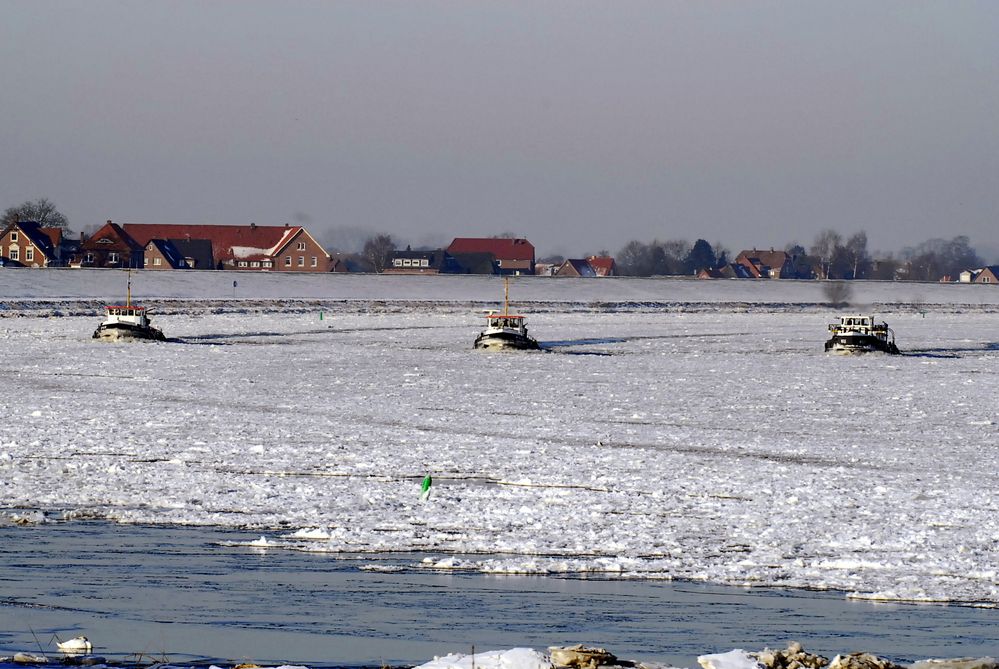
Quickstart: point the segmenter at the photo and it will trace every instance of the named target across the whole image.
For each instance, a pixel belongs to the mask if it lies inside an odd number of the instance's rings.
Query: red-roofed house
[[[586,259],[567,259],[555,269],[553,276],[558,277],[584,277],[591,278],[596,276],[594,269]]]
[[[138,243],[133,239],[118,225],[109,221],[81,244],[79,251],[70,264],[77,267],[134,268],[141,268],[143,264],[143,245]]]
[[[788,279],[803,278],[796,262],[797,258],[784,251],[751,249],[742,251],[735,259],[735,264],[741,265],[746,268],[752,278],[759,278]]]
[[[0,266],[45,267],[57,264],[62,240],[62,228],[43,228],[34,222],[16,222],[10,224],[0,232]]]
[[[597,277],[607,277],[616,275],[616,264],[614,258],[607,256],[591,256],[586,258]]]
[[[316,272],[332,272],[335,263],[328,252],[301,226],[212,225],[156,224],[125,224],[122,229],[143,247],[153,239],[174,240],[207,240],[211,242],[214,268],[233,270]]]
[[[455,257],[461,265],[461,256],[491,255],[494,260],[495,272],[499,274],[533,274],[535,262],[535,248],[528,240],[519,238],[455,238],[450,246],[446,249],[447,253]]]

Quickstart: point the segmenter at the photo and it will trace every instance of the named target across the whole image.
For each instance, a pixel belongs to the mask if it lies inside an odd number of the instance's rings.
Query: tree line
[[[794,241],[786,244],[783,250],[790,256],[801,277],[842,280],[857,279],[934,281],[946,276],[954,280],[961,271],[981,267],[985,264],[966,236],[955,236],[951,240],[935,238],[901,250],[897,256],[892,253],[870,254],[865,230],[844,238],[837,230],[827,229],[820,232],[808,249]],[[655,239],[650,242],[631,240],[621,248],[615,259],[618,274],[628,276],[693,275],[702,270],[717,270],[733,262],[729,251],[719,241],[713,245],[701,238],[692,243],[681,239],[661,240]],[[59,227],[69,233],[69,222],[52,201],[42,197],[6,209],[0,217],[3,225],[24,221],[34,221],[45,227]],[[377,271],[382,271],[389,263],[396,244],[389,234],[375,234],[367,239],[359,256]],[[500,237],[513,237],[513,233],[503,233]],[[596,255],[608,255],[603,250]]]
[[[846,238],[835,230],[827,229],[819,233],[807,249],[796,241],[786,244],[783,249],[789,255],[801,278],[810,278],[842,280],[861,279],[890,280],[936,280],[948,276],[955,280],[961,271],[981,267],[985,264],[966,236],[957,236],[951,239],[931,239],[911,247],[906,247],[897,255],[890,253],[873,254],[869,251],[866,231],[860,231]],[[666,241],[654,240],[650,242],[631,241],[621,248],[615,259],[618,273],[625,276],[692,275],[702,270],[718,270],[730,263],[730,251],[717,242],[714,246],[703,239],[698,239],[692,244],[686,240],[674,239]]]

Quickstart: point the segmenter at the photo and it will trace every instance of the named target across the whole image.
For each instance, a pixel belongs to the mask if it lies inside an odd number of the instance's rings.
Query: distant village
[[[25,221],[8,222],[0,235],[0,267],[130,268],[168,271],[209,271],[213,270],[303,272],[375,272],[389,274],[481,274],[592,278],[619,276],[682,275],[706,279],[846,279],[923,280],[999,284],[999,265],[984,266],[967,246],[967,238],[958,237],[950,242],[937,240],[922,254],[930,260],[901,262],[893,259],[877,261],[857,252],[854,237],[844,245],[836,238],[826,245],[830,252],[807,252],[801,247],[743,250],[730,261],[701,239],[688,249],[676,242],[644,244],[630,241],[616,259],[605,252],[580,258],[536,258],[535,246],[527,239],[514,237],[456,237],[446,249],[396,249],[387,235],[374,236],[360,254],[330,253],[302,225],[253,225],[118,224],[110,220],[91,235],[70,236],[64,227]]]

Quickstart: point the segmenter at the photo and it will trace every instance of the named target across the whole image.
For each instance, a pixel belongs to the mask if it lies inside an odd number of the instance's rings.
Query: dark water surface
[[[168,526],[122,526],[88,521],[21,527],[0,526],[0,656],[24,651],[57,656],[53,634],[64,640],[83,633],[95,644],[94,653],[117,659],[282,663],[345,665],[418,664],[445,653],[529,646],[537,649],[580,642],[605,646],[620,657],[695,667],[697,655],[739,649],[783,648],[790,639],[802,641],[806,650],[828,656],[860,649],[906,663],[924,658],[999,655],[999,610],[847,601],[842,594],[609,579],[440,574],[411,569],[423,556],[395,555],[337,556],[219,546],[220,542],[256,538],[252,532]],[[360,565],[406,568],[395,572],[361,571]]]

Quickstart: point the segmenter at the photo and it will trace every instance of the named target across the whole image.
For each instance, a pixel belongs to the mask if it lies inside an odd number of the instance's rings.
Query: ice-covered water
[[[426,570],[537,573],[605,572],[640,578],[837,589],[859,598],[999,604],[999,502],[996,497],[999,290],[988,286],[859,284],[854,294],[893,326],[905,356],[833,357],[821,353],[827,324],[837,313],[825,307],[817,283],[527,280],[515,283],[514,297],[528,303],[529,327],[548,352],[492,355],[470,350],[481,319],[473,309],[501,292],[498,281],[464,277],[297,277],[211,273],[141,273],[135,294],[158,298],[156,323],[175,341],[163,344],[97,344],[88,338],[98,319],[92,299],[113,295],[120,272],[5,272],[0,277],[3,306],[0,399],[7,410],[0,431],[0,503],[9,515],[37,519],[34,508],[56,516],[246,528],[245,544],[323,552],[421,552]],[[420,480],[434,476],[431,499],[419,502]]]
[[[413,666],[447,653],[526,646],[543,650],[552,645],[600,644],[625,659],[694,668],[698,655],[741,648],[784,648],[791,639],[800,639],[808,650],[830,658],[843,651],[864,650],[903,664],[931,657],[983,656],[999,647],[999,610],[848,601],[838,594],[593,577],[498,576],[414,570],[414,556],[402,554],[329,555],[220,545],[241,537],[241,531],[197,527],[118,525],[102,522],[63,522],[23,526],[0,526],[0,658],[21,650],[60,659],[55,642],[84,634],[100,656],[119,661],[169,660],[174,667],[213,662],[223,667],[247,661],[268,666],[285,663],[319,666]]]

